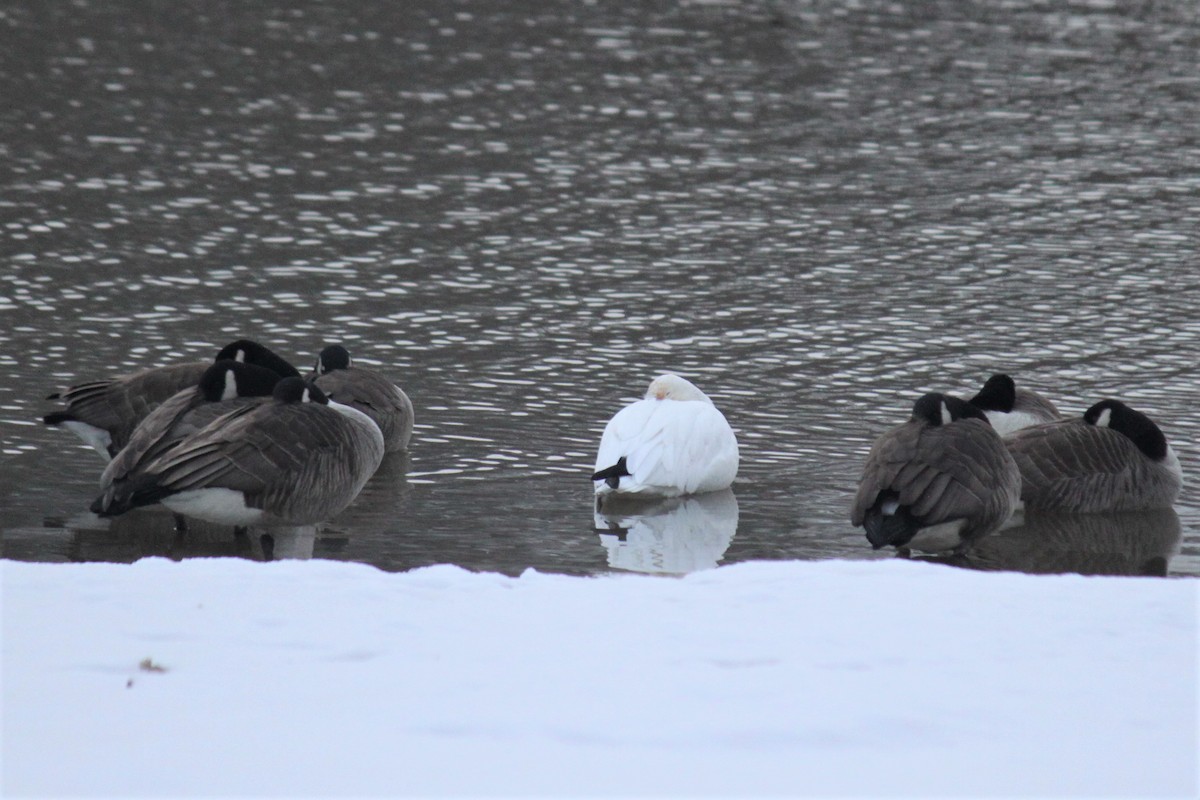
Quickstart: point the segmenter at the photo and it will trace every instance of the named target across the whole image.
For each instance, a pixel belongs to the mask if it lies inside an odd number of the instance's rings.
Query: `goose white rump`
[[[703,392],[682,377],[666,374],[653,380],[644,398],[622,409],[610,420],[602,435],[593,478],[597,495],[613,493],[655,496],[676,496],[721,490],[730,486],[737,474],[739,457],[737,441],[732,429],[723,415]]]

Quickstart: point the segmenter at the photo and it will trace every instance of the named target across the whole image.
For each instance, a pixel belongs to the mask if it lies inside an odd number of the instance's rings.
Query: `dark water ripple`
[[[1200,218],[1200,149],[1196,134],[1200,25],[1194,4],[914,2],[649,3],[627,8],[581,3],[418,3],[405,6],[220,4],[158,12],[131,3],[0,5],[0,23],[14,43],[0,71],[15,100],[0,116],[0,316],[0,361],[9,377],[0,387],[5,555],[42,558],[131,558],[142,552],[205,553],[152,515],[106,528],[83,515],[100,464],[65,436],[34,424],[48,390],[106,373],[205,356],[232,336],[253,335],[306,364],[325,341],[340,341],[403,385],[418,408],[413,452],[310,543],[314,553],[401,568],[444,559],[483,569],[605,570],[606,550],[596,539],[586,476],[604,420],[666,368],[691,376],[726,411],[742,442],[737,531],[722,558],[869,557],[863,538],[844,521],[865,448],[926,389],[974,390],[991,371],[1008,370],[1076,414],[1100,396],[1119,395],[1159,419],[1190,474],[1198,474],[1194,373],[1200,339],[1195,220]],[[1200,500],[1189,482],[1178,507],[1183,536],[1169,571],[1200,575]]]

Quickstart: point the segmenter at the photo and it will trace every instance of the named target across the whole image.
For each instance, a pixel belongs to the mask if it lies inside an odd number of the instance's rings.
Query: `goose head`
[[[320,353],[314,368],[315,375],[319,376],[331,371],[341,369],[346,369],[352,366],[352,359],[348,350],[340,344],[326,346]]]
[[[315,404],[328,405],[329,401],[324,392],[314,384],[299,377],[289,377],[280,380],[275,386],[272,395],[275,402],[281,404],[315,403]]]
[[[645,398],[660,400],[668,399],[682,401],[699,401],[711,403],[711,399],[693,384],[685,379],[675,374],[668,373],[659,376],[650,383]]]
[[[977,406],[952,396],[939,393],[928,393],[919,398],[914,404],[911,419],[932,426],[948,425],[962,419],[979,419],[988,423],[986,415]]]
[[[1017,396],[1015,383],[1009,375],[997,373],[993,375],[987,380],[982,388],[969,402],[976,407],[985,411],[991,410],[1006,413],[1012,412],[1015,405]]]
[[[215,360],[231,360],[260,366],[271,370],[284,377],[293,376],[299,377],[299,372],[287,361],[263,345],[248,339],[240,339],[228,344],[219,351]]]
[[[1155,423],[1146,415],[1131,408],[1122,402],[1114,399],[1104,399],[1091,407],[1084,413],[1084,422],[1097,427],[1108,427],[1126,436],[1151,460],[1161,461],[1168,455],[1168,445],[1165,436]]]
[[[277,373],[264,367],[227,359],[217,361],[205,371],[198,386],[199,393],[206,402],[217,402],[239,397],[270,396],[280,377]]]

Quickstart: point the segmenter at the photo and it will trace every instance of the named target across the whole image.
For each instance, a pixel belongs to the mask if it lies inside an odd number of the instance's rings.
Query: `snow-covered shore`
[[[1198,580],[986,574],[905,562],[750,562],[673,579],[632,575],[578,578],[529,572],[514,579],[442,566],[395,574],[348,562],[147,561],[129,565],[3,563],[3,796],[203,796],[686,795],[1195,796],[1198,788]]]

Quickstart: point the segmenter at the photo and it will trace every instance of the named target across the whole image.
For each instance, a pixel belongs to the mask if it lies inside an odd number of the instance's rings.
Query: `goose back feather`
[[[212,362],[193,362],[145,369],[114,378],[87,382],[50,395],[46,399],[64,401],[65,408],[46,414],[43,419],[44,424],[66,428],[92,447],[108,462],[128,443],[138,424],[160,405],[181,391],[196,385]],[[235,360],[270,369],[284,377],[300,374],[287,361],[260,344],[246,339],[241,339],[230,343],[219,351],[215,360]]]
[[[1105,400],[1091,407],[1082,418],[1060,421],[1026,428],[1007,437],[1005,443],[1017,464],[1022,478],[1021,499],[1027,509],[1086,512],[1126,511],[1171,508],[1183,484],[1179,460],[1158,427],[1145,415],[1116,400]]]
[[[128,442],[107,465],[101,477],[101,494],[91,506],[92,512],[105,513],[120,490],[120,485],[142,465],[161,455],[220,416],[241,407],[267,402],[280,376],[269,369],[231,360],[219,360],[208,367],[195,387],[183,389],[152,411],[135,429]]]
[[[277,383],[273,402],[246,406],[230,411],[148,464],[137,477],[128,480],[129,490],[115,503],[112,513],[121,513],[129,508],[160,502],[176,512],[216,522],[237,525],[264,524],[309,525],[338,513],[352,501],[383,459],[383,440],[376,424],[359,411],[327,401],[319,389],[294,377]]]
[[[960,399],[938,394],[928,394],[916,401],[911,419],[881,436],[869,452],[851,511],[851,524],[864,527],[870,542],[876,549],[885,545],[925,547],[918,535],[933,542],[933,549],[944,549],[943,540],[952,546],[995,530],[1008,520],[1018,502],[1021,481],[1014,461],[982,413]]]
[[[350,406],[367,415],[380,427],[388,453],[407,449],[412,435],[414,420],[413,405],[405,392],[379,373],[353,365],[348,351],[340,345],[331,345],[321,351],[312,378],[330,400]]]
[[[719,490],[730,486],[737,474],[739,455],[736,437],[727,420],[707,396],[692,384],[679,376],[663,375],[651,382],[645,398],[622,408],[608,423],[602,435],[593,475],[596,495],[618,493],[663,496],[687,495]]]

